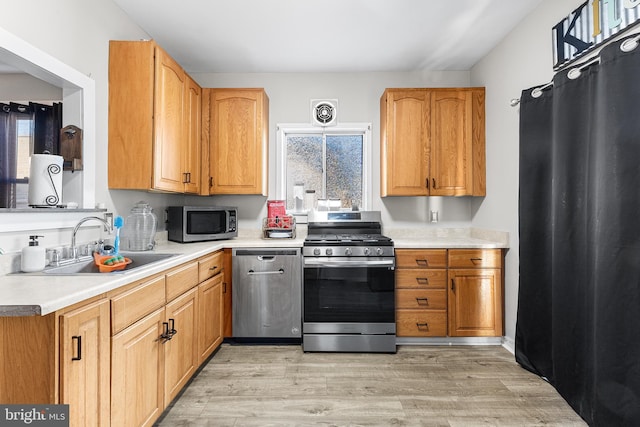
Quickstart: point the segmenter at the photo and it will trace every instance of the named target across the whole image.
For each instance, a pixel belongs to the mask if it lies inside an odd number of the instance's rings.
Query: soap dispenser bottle
[[[29,245],[22,249],[21,260],[21,270],[24,272],[33,272],[42,271],[46,264],[46,251],[44,247],[39,246],[38,238],[45,236],[32,235],[28,237],[30,238]]]

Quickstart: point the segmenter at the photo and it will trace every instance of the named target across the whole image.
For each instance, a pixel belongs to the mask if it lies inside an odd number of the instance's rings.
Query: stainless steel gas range
[[[314,221],[308,224],[308,235],[303,246],[303,351],[308,352],[320,351],[337,352],[379,352],[396,353],[395,314],[395,262],[393,240],[381,234],[380,211],[375,211],[315,212]]]

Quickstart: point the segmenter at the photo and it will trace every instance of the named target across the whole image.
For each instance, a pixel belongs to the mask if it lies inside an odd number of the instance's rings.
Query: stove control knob
[[[379,248],[376,248],[376,253],[379,257],[380,256],[383,254],[383,249],[381,247],[377,247]]]
[[[313,249],[313,253],[315,256],[319,256],[321,252],[319,248],[315,248]]]
[[[363,250],[363,252],[365,256],[369,256],[370,254],[370,249],[367,247],[366,246]]]
[[[333,254],[333,250],[331,248],[327,248],[325,252],[326,252],[326,255],[331,256]]]
[[[345,248],[344,253],[347,256],[351,256],[352,254],[352,249],[350,248]]]

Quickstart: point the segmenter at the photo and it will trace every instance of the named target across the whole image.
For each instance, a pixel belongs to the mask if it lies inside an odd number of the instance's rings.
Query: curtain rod
[[[568,72],[566,76],[573,80],[577,78],[581,75],[581,71],[589,66],[600,62],[600,57],[598,56],[601,50],[605,45],[590,55],[591,59],[587,59],[572,68]],[[624,52],[629,52],[635,49],[640,43],[640,33],[634,37],[631,37],[623,41],[619,48]],[[532,97],[537,98],[542,95],[542,91],[547,88],[553,86],[553,81],[552,81],[535,88],[531,92]],[[512,98],[509,104],[514,107],[520,104],[520,98]]]

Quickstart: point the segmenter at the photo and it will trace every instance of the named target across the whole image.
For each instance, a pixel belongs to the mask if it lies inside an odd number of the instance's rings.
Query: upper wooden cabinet
[[[204,133],[208,138],[208,155],[203,165],[203,171],[208,170],[208,177],[203,180],[203,194],[244,194],[267,195],[268,151],[268,96],[263,89],[216,89],[203,89],[203,115],[208,114],[209,119]]]
[[[485,135],[484,88],[421,88],[417,89],[386,89],[381,98],[381,196],[481,196],[485,195]]]
[[[152,41],[111,41],[109,59],[109,187],[116,189],[131,189],[200,193],[200,147],[201,89],[168,54]]]

